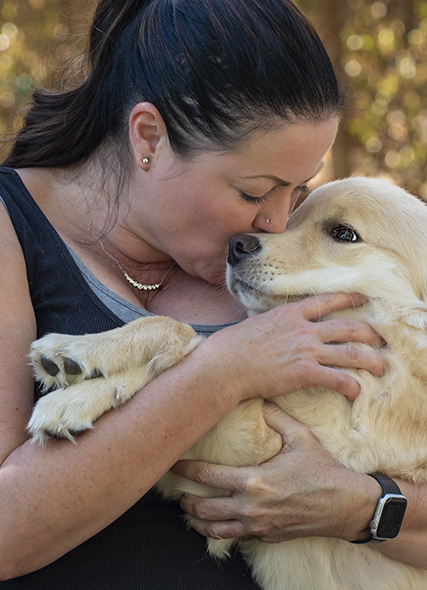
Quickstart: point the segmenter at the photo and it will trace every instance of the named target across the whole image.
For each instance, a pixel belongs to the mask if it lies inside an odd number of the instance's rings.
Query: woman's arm
[[[401,529],[396,539],[375,545],[377,549],[389,557],[416,567],[427,569],[427,484],[415,485],[408,482],[395,479],[402,493],[407,498],[408,503]],[[379,496],[377,488],[377,500]]]
[[[110,413],[98,421],[94,430],[80,437],[76,446],[64,441],[54,441],[44,449],[29,442],[25,429],[33,404],[33,380],[27,357],[30,343],[36,336],[35,320],[28,290],[26,270],[20,246],[5,210],[0,206],[0,310],[0,469],[0,578],[5,579],[21,575],[39,568],[56,559],[109,524],[137,501],[194,442],[238,402],[239,389],[236,384],[231,388],[222,373],[203,360],[203,350],[167,374],[119,410]]]
[[[218,538],[252,535],[272,543],[310,536],[330,536],[350,541],[366,539],[369,534],[369,524],[382,491],[378,482],[370,476],[350,470],[338,462],[327,452],[308,428],[293,419],[273,404],[266,404],[265,415],[268,424],[282,435],[284,446],[281,453],[263,465],[246,468],[219,466],[196,461],[181,461],[172,468],[174,472],[207,485],[233,491],[232,497],[215,498],[185,497],[180,501],[184,511],[198,519],[195,525],[196,530],[203,535]],[[402,492],[408,498],[408,506],[400,533],[396,539],[372,545],[378,550],[392,558],[427,570],[427,485],[418,486],[396,480]]]
[[[159,378],[156,386],[147,386],[143,395],[138,395],[122,408],[105,416],[98,421],[94,430],[80,436],[76,446],[66,441],[54,441],[44,449],[27,441],[10,453],[0,468],[0,564],[2,577],[13,577],[37,569],[59,557],[109,524],[134,504],[187,449],[223,415],[234,406],[233,397],[224,381],[203,388],[203,397],[200,392],[204,378],[197,363],[188,362],[169,374],[165,373]]]
[[[33,382],[26,355],[37,331],[28,289],[26,271],[21,249],[5,211],[0,208],[0,309],[7,310],[0,315],[0,544],[0,578],[5,579],[25,574],[48,564],[104,528],[135,503],[186,450],[241,400],[256,395],[274,396],[283,391],[283,383],[288,381],[290,390],[301,386],[300,379],[336,388],[349,397],[357,395],[358,385],[343,371],[327,367],[336,359],[338,365],[380,369],[381,362],[374,353],[355,356],[352,346],[329,346],[324,343],[352,340],[374,342],[378,337],[365,325],[355,322],[310,322],[324,313],[352,305],[351,296],[327,296],[277,309],[216,333],[204,342],[180,364],[165,372],[123,407],[102,417],[92,430],[78,437],[76,446],[64,441],[53,441],[43,449],[27,440],[25,428],[33,403]],[[269,355],[264,354],[268,342]]]

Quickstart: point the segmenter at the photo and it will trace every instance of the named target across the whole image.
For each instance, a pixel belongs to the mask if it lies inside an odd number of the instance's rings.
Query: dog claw
[[[116,401],[120,402],[124,396],[125,391],[123,387],[119,386],[117,387],[116,387],[114,395]]]
[[[62,438],[66,438],[75,444],[75,438],[65,426],[63,423],[60,423],[57,428],[56,433],[58,436]]]
[[[40,361],[43,368],[49,375],[53,377],[57,375],[60,369],[54,362],[43,355],[42,354]]]

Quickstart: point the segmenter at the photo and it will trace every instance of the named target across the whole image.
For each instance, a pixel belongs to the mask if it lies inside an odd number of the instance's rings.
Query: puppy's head
[[[327,184],[314,191],[289,219],[288,226],[284,234],[255,234],[235,236],[230,242],[227,273],[227,283],[230,291],[242,301],[251,315],[266,310],[279,304],[315,294],[327,292],[358,292],[370,298],[383,300],[386,304],[410,310],[426,310],[427,292],[427,209],[426,205],[402,189],[383,181],[364,178],[350,178]]]

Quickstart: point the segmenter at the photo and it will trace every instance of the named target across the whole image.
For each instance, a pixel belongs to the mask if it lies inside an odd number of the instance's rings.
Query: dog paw
[[[108,378],[101,377],[89,379],[62,389],[56,390],[40,398],[35,406],[27,428],[30,435],[42,445],[50,438],[66,438],[75,443],[75,435],[92,428],[95,421],[105,413],[124,404],[140,389],[154,377],[147,368],[132,370],[125,374],[113,376]]]
[[[88,415],[84,408],[78,406],[68,394],[73,388],[65,389],[60,389],[43,397],[37,402],[30,420],[26,428],[33,439],[43,445],[49,438],[66,438],[75,443],[74,435],[91,428],[93,422]]]
[[[42,445],[50,438],[66,438],[75,443],[74,436],[94,427],[93,423],[103,414],[112,408],[120,406],[131,397],[133,392],[128,391],[125,385],[110,382],[102,378],[97,378],[74,385],[64,389],[56,390],[40,398],[35,407],[27,427],[29,434]]]
[[[44,390],[64,388],[82,381],[100,376],[100,371],[90,364],[85,343],[86,336],[71,336],[60,334],[50,334],[36,341],[31,345],[30,362],[33,368],[36,380],[42,383]]]

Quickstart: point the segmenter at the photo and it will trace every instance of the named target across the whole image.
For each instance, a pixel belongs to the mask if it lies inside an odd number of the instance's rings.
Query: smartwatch
[[[370,538],[360,541],[354,541],[353,543],[359,544],[371,542],[381,542],[396,538],[400,530],[407,505],[407,500],[394,480],[387,476],[375,473],[370,473],[369,475],[378,481],[382,488],[383,493],[379,499],[374,515],[369,524],[370,532]]]

